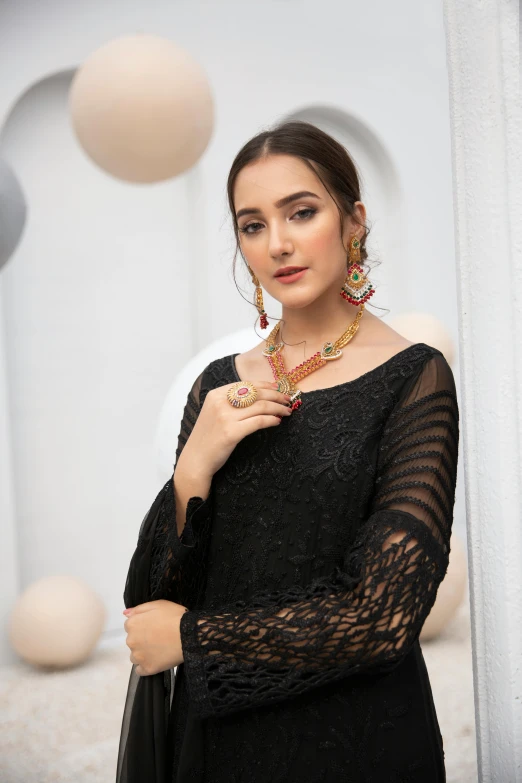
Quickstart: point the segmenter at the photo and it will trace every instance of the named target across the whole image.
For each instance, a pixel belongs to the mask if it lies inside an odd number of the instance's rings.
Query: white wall
[[[30,205],[30,217],[21,245],[2,275],[7,368],[12,434],[15,494],[21,586],[50,573],[70,572],[94,585],[112,609],[109,628],[116,623],[125,576],[121,553],[135,534],[133,523],[157,490],[152,439],[158,411],[172,379],[172,370],[188,357],[193,345],[173,339],[190,317],[192,255],[190,249],[187,176],[150,188],[124,185],[100,172],[79,152],[67,119],[67,98],[71,75],[67,72],[38,82],[13,106],[1,135],[4,154],[16,168]],[[178,225],[173,232],[173,214]]]
[[[444,0],[450,93],[460,337],[462,377],[461,410],[462,445],[465,451],[465,491],[468,527],[469,575],[478,772],[480,783],[522,782],[522,471],[522,123],[522,104],[520,98],[520,5],[515,2]]]
[[[442,318],[457,342],[451,168],[446,59],[440,0],[358,3],[343,0],[266,0],[261,4],[237,0],[158,2],[119,1],[79,3],[4,0],[0,7],[0,74],[10,73],[0,83],[0,151],[14,167],[29,198],[29,218],[23,241],[0,278],[15,485],[13,517],[16,521],[20,589],[40,576],[66,570],[86,579],[101,594],[110,611],[106,634],[122,632],[123,585],[141,519],[159,487],[153,447],[156,421],[167,389],[184,362],[212,339],[253,324],[258,312],[237,291],[231,275],[233,240],[227,213],[225,183],[233,157],[247,138],[287,115],[314,118],[341,136],[363,171],[368,213],[373,228],[368,250],[383,262],[371,277],[378,290],[373,302],[395,315],[406,309],[425,310]],[[141,32],[165,35],[189,50],[206,69],[216,100],[216,128],[209,146],[195,169],[172,182],[153,186],[133,186],[115,181],[95,168],[79,149],[68,125],[66,98],[71,72],[96,48],[114,37]],[[457,487],[456,528],[464,536],[464,497]],[[253,289],[249,275],[237,274],[245,294],[252,302]],[[267,313],[278,316],[278,305],[266,296]]]

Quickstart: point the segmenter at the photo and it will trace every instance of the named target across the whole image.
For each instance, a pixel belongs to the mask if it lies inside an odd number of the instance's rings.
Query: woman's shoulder
[[[216,373],[226,373],[233,376],[234,380],[236,374],[243,378],[251,372],[259,361],[259,357],[265,346],[265,341],[244,352],[234,352],[216,358],[209,363],[205,369],[205,372]]]
[[[212,359],[205,367],[201,373],[200,377],[201,381],[201,386],[209,390],[216,387],[234,381],[234,353]]]

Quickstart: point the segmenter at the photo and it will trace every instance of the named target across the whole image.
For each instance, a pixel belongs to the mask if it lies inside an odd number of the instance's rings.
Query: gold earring
[[[350,240],[350,248],[347,274],[340,293],[342,297],[352,304],[359,305],[363,304],[375,293],[375,289],[366,276],[360,264],[360,242],[356,235]]]
[[[254,303],[258,310],[260,318],[260,325],[262,329],[265,329],[269,324],[266,313],[264,307],[262,292],[259,281],[257,277],[253,272],[250,267],[248,267],[251,274],[254,285],[256,286]]]

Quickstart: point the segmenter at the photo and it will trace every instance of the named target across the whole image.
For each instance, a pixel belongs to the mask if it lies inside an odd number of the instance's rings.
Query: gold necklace
[[[325,342],[322,349],[291,370],[286,372],[282,354],[284,343],[275,341],[277,333],[280,328],[281,321],[277,323],[266,340],[266,346],[262,354],[267,357],[275,378],[280,383],[279,390],[291,396],[291,409],[295,410],[302,405],[301,392],[296,385],[301,379],[323,366],[328,361],[340,358],[342,354],[342,348],[353,338],[357,331],[366,305],[362,304],[354,320],[342,335],[334,342]]]

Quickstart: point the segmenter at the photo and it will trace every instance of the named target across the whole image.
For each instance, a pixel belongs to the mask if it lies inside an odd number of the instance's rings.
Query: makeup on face
[[[305,268],[292,274],[275,276],[275,279],[279,282],[287,284],[294,282],[302,278],[306,272],[308,268]]]

